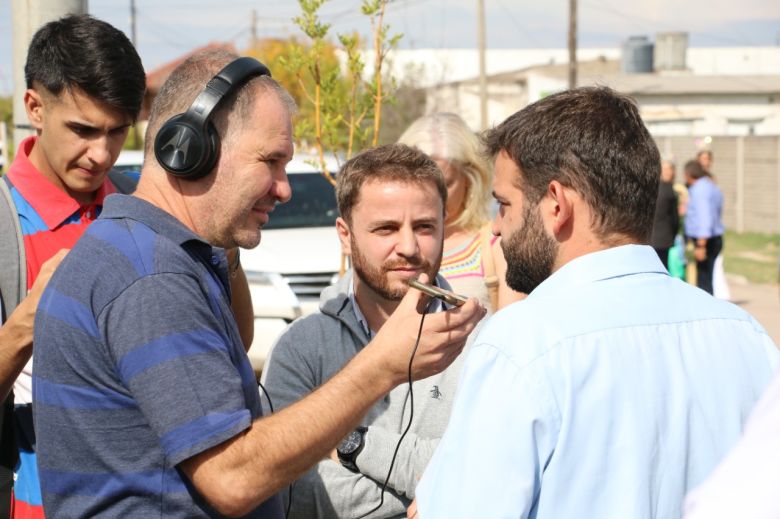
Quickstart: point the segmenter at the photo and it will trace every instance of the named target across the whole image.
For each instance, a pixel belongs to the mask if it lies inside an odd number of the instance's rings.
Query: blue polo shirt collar
[[[219,266],[226,268],[226,258],[224,249],[212,246],[169,213],[140,198],[130,195],[113,194],[106,199],[100,219],[118,219],[125,218],[137,221],[147,226],[157,233],[186,248],[191,249],[204,259],[217,272]]]

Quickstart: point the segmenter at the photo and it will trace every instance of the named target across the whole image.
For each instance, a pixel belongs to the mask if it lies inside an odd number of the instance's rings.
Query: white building
[[[578,49],[578,85],[606,85],[634,97],[650,130],[656,135],[780,135],[780,47],[688,48],[686,35],[682,46],[676,40],[677,69],[643,73],[623,73],[620,66],[621,52],[620,48]],[[451,111],[461,114],[473,128],[479,129],[480,113],[478,70],[478,54],[476,50],[459,49],[455,50],[397,50],[390,55],[389,62],[396,77],[409,78],[426,91],[426,112]],[[493,125],[530,103],[567,87],[567,51],[563,49],[525,49],[521,50],[489,50],[485,56],[488,76],[488,123]],[[660,49],[662,35],[657,36]],[[372,66],[367,58],[367,70]]]

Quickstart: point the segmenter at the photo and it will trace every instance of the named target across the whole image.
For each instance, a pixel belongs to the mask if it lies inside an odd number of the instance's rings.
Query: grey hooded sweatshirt
[[[296,402],[330,379],[370,341],[357,318],[348,295],[352,277],[350,272],[335,285],[324,290],[321,295],[320,306],[321,313],[309,315],[292,323],[280,337],[272,349],[263,374],[263,381],[276,411]],[[293,485],[289,518],[357,518],[379,505],[382,484],[387,476],[394,450],[410,418],[409,385],[403,383],[374,405],[361,423],[368,427],[364,448],[355,460],[360,473],[354,473],[329,458],[320,462]],[[413,383],[414,415],[410,431],[401,444],[381,507],[368,517],[375,518],[406,517],[406,510],[414,497],[414,490],[447,425],[464,354],[461,354],[451,366],[442,373]],[[441,277],[437,277],[437,285],[449,289],[447,282]]]

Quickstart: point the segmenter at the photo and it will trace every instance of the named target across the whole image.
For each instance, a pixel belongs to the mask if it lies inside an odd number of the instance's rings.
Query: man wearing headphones
[[[258,246],[261,229],[276,205],[292,196],[284,167],[292,157],[291,98],[257,61],[214,51],[191,57],[173,72],[155,100],[148,126],[144,166],[136,195],[109,197],[104,212],[64,260],[43,295],[35,330],[36,352],[35,406],[43,500],[47,511],[56,516],[210,517],[218,514],[281,518],[284,508],[276,492],[326,456],[376,401],[406,378],[420,316],[416,310],[420,293],[412,289],[375,339],[338,374],[309,397],[272,416],[262,417],[260,395],[230,307],[230,280],[240,263],[227,260],[223,249]],[[473,300],[460,308],[427,317],[412,369],[415,380],[442,370],[456,358],[484,310]]]

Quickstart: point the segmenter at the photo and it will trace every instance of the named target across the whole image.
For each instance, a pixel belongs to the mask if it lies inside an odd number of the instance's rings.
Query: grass
[[[780,252],[780,234],[744,233],[739,234],[728,230],[724,237],[724,267],[727,273],[742,276],[752,283],[769,284],[778,284],[778,256]]]

